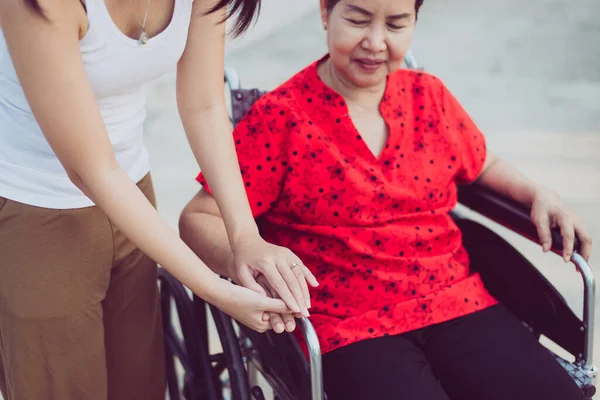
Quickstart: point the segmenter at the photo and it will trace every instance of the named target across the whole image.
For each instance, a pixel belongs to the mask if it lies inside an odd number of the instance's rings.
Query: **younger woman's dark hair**
[[[43,12],[37,0],[25,0],[26,5],[36,12],[41,15],[43,15]]]
[[[212,13],[227,8],[227,12],[226,19],[236,16],[236,19],[231,29],[231,33],[235,37],[239,36],[245,32],[250,26],[256,17],[260,12],[261,4],[261,0],[219,0],[217,4],[208,11],[208,13]],[[44,13],[37,0],[24,0],[27,5],[34,11],[44,17]]]
[[[231,30],[231,34],[235,37],[242,35],[250,26],[260,12],[261,4],[261,0],[221,0],[208,12],[210,13],[218,11],[224,8],[227,8],[226,20],[232,18],[230,17],[237,16]]]
[[[340,0],[327,0],[327,8],[329,12],[331,12],[335,6]],[[415,0],[415,10],[418,15],[419,10],[421,7],[424,1],[425,0]]]

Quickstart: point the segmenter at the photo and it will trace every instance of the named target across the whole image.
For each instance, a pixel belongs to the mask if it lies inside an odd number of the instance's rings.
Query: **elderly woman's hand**
[[[311,306],[308,284],[314,287],[318,286],[318,282],[314,276],[297,256],[288,249],[268,243],[258,235],[249,235],[235,242],[232,246],[234,257],[234,266],[240,283],[246,287],[260,293],[267,294],[265,290],[255,279],[260,275],[264,275],[276,295],[284,301],[291,310],[304,316],[309,316],[308,310]]]
[[[544,252],[551,250],[552,242],[551,229],[559,226],[563,241],[563,255],[565,262],[569,262],[573,253],[575,237],[577,236],[581,243],[580,254],[588,261],[592,250],[592,241],[583,221],[580,217],[570,212],[562,202],[557,194],[546,188],[537,188],[533,197],[531,212],[531,217],[537,229]]]
[[[271,312],[263,314],[263,319],[269,321],[272,329],[277,333],[283,333],[284,331],[293,332],[296,327],[295,317],[299,318],[303,315],[297,314]],[[260,275],[255,279],[258,283],[265,291],[268,297],[275,299],[279,299],[278,295],[271,286],[264,275]]]

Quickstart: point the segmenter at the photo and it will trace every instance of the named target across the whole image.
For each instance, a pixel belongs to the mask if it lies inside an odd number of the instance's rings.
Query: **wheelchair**
[[[268,332],[261,334],[237,323],[233,319],[189,292],[163,268],[158,270],[165,335],[168,391],[170,400],[261,400],[269,398],[276,400],[326,400],[323,388],[320,347],[316,334],[309,320],[305,318],[298,319],[297,327],[304,337],[308,350],[308,360],[293,334]],[[570,361],[553,353],[558,362],[566,369],[588,399],[594,397],[596,370],[592,363],[595,305],[595,280],[590,266],[577,251],[580,245],[577,241],[572,261],[583,278],[583,314],[581,319],[574,313],[561,295],[545,277],[522,255],[495,232],[455,210],[452,215],[463,234],[464,245],[472,260],[472,267],[480,273],[489,291],[504,304],[539,338],[546,337],[572,356]],[[459,202],[464,206],[533,241],[539,241],[526,207],[476,184],[459,188]],[[230,120],[234,126],[241,120],[248,109],[264,93],[257,89],[242,89],[235,69],[225,68],[225,82],[231,96]],[[212,321],[222,351],[209,351],[209,326]],[[561,233],[556,229],[552,232],[553,252],[560,254],[562,247]],[[404,62],[404,68],[421,69],[410,51]],[[267,397],[266,390],[272,391],[272,397]]]

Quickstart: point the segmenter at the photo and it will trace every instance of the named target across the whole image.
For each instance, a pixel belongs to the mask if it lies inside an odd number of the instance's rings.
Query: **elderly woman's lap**
[[[438,380],[434,377],[431,366],[426,359],[421,349],[406,335],[384,337],[357,342],[333,351],[324,355],[323,360],[325,389],[329,400],[365,400],[369,399],[388,400],[408,399],[413,400],[450,400]]]
[[[579,400],[585,398],[571,379],[552,357],[504,306],[496,306],[458,319],[405,334],[362,341],[328,353],[323,357],[325,388],[330,400],[365,400],[369,399],[394,400],[528,400],[534,398],[549,400]]]

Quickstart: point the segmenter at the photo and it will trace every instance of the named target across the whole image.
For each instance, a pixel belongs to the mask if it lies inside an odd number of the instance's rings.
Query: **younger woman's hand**
[[[258,235],[249,235],[235,242],[232,246],[234,257],[234,268],[240,283],[246,287],[262,294],[267,295],[266,291],[256,280],[258,276],[263,275],[279,298],[281,298],[293,312],[308,316],[308,310],[311,306],[308,285],[315,287],[319,285],[315,277],[297,256],[288,249],[268,243]]]
[[[216,307],[232,317],[237,321],[258,332],[262,333],[272,328],[270,320],[270,315],[277,315],[288,320],[288,316],[293,319],[292,312],[281,299],[277,299],[266,296],[244,287],[233,284],[225,280],[221,280],[220,285],[222,285],[217,291],[216,298],[212,302]]]

